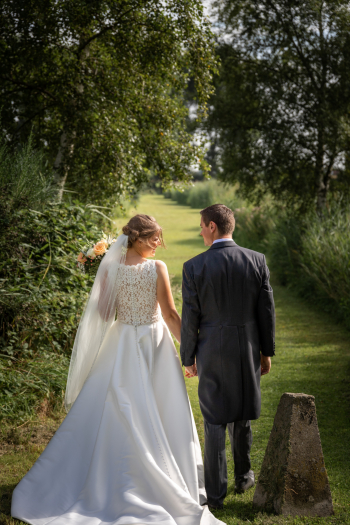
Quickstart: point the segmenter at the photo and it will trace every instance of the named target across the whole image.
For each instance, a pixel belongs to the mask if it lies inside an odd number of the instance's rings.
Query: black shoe
[[[223,505],[214,505],[208,504],[208,507],[210,511],[214,511],[221,510],[223,509]]]
[[[243,493],[247,491],[249,489],[254,486],[255,482],[255,478],[254,473],[253,471],[250,471],[248,475],[248,479],[241,482],[240,481],[236,481],[235,486],[235,492],[238,493]]]

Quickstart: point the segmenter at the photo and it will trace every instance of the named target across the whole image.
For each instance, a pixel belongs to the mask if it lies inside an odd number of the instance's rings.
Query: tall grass
[[[268,240],[269,257],[272,268],[282,284],[293,287],[300,295],[317,304],[324,310],[344,321],[346,325],[350,330],[350,205],[334,205],[320,217],[315,214],[311,214],[299,221],[287,215],[276,223],[275,230]]]
[[[215,179],[205,181],[197,182],[191,186],[184,189],[174,188],[164,194],[166,198],[170,198],[179,204],[183,205],[187,205],[193,208],[204,208],[216,203],[221,203],[231,208],[234,208],[244,206],[244,202],[237,194],[237,186],[230,186],[219,182]]]
[[[15,151],[11,152],[3,138],[0,143],[0,185],[2,196],[2,211],[1,215],[4,215],[4,205],[8,212],[10,208],[23,208],[42,209],[48,201],[54,198],[56,190],[50,170],[47,165],[43,152],[39,150],[35,150],[32,145],[32,140],[30,136],[28,143],[23,145]]]
[[[301,253],[301,266],[306,275],[308,275],[320,292],[337,303],[350,314],[350,206],[346,207],[337,207],[329,210],[325,216],[321,218],[316,216],[308,225],[302,238]]]

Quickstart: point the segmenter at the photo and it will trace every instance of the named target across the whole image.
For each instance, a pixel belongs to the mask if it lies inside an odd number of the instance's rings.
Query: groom
[[[187,377],[199,376],[199,386],[198,391],[200,407],[204,418],[205,440],[204,465],[206,490],[209,508],[222,509],[227,490],[227,470],[225,446],[225,435],[228,428],[234,462],[235,492],[244,492],[254,485],[255,481],[250,462],[250,452],[252,441],[251,420],[259,418],[261,405],[260,376],[269,373],[271,366],[271,360],[275,347],[275,318],[273,294],[269,281],[269,273],[264,255],[238,246],[232,239],[235,223],[233,211],[220,203],[201,210],[201,235],[209,249],[185,263],[183,269],[183,300],[181,342],[181,356]]]

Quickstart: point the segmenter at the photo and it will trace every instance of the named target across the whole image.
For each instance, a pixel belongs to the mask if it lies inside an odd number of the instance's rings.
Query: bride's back
[[[118,321],[131,325],[136,326],[154,323],[160,320],[161,316],[159,305],[157,299],[157,277],[156,262],[153,260],[147,260],[136,265],[120,265],[117,277],[116,297],[117,315]]]

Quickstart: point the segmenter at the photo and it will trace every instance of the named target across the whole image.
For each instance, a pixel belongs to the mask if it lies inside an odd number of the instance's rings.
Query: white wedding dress
[[[121,525],[161,523],[167,525],[223,524],[209,512],[207,506],[201,506],[206,500],[201,452],[197,434],[178,356],[168,329],[161,317],[156,297],[156,285],[157,277],[155,261],[150,260],[135,266],[121,266],[118,274],[117,301],[118,320],[113,323],[105,338],[95,363],[80,393],[67,416],[40,457],[15,489],[12,501],[12,516],[33,525]]]

